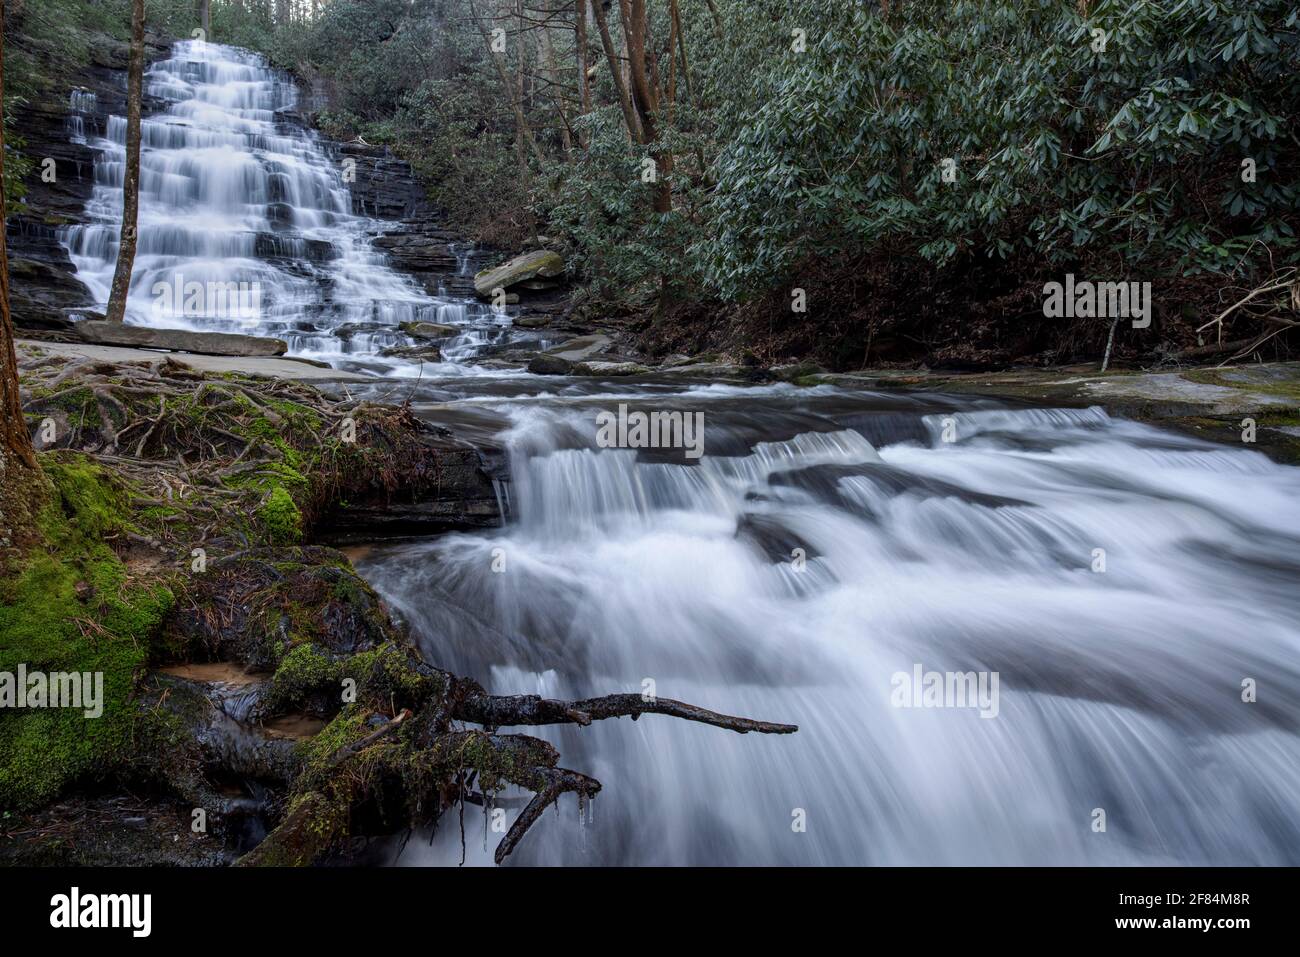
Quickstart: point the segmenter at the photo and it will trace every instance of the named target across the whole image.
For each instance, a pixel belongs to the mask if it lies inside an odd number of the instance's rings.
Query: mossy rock
[[[474,278],[476,292],[481,298],[490,299],[495,289],[507,289],[518,284],[538,277],[551,278],[562,276],[565,271],[565,262],[559,254],[545,250],[537,250],[517,257],[502,265],[480,271]]]
[[[0,672],[15,673],[21,664],[27,671],[91,673],[93,685],[102,680],[101,714],[87,718],[85,708],[17,709],[0,721],[0,808],[23,809],[48,801],[74,780],[107,775],[130,760],[151,718],[128,704],[160,627],[173,602],[173,593],[166,580],[137,578],[107,543],[132,529],[129,509],[134,490],[81,455],[63,452],[42,455],[43,470],[53,485],[53,496],[39,517],[46,548],[33,553],[0,584]]]
[[[165,625],[163,639],[188,660],[237,661],[254,670],[273,672],[299,645],[313,645],[333,655],[353,654],[375,648],[391,638],[391,623],[376,593],[354,572],[343,553],[319,546],[253,549],[226,559],[218,558],[185,582],[181,600]]]

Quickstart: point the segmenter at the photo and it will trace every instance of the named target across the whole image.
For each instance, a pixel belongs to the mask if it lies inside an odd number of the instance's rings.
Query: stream
[[[430,661],[480,680],[490,691],[578,698],[629,690],[800,727],[794,736],[745,735],[657,716],[541,730],[569,767],[599,778],[605,790],[583,809],[567,795],[509,859],[516,864],[1300,864],[1300,473],[1253,451],[1210,444],[1086,409],[1037,408],[1018,401],[820,386],[712,384],[664,374],[608,381],[487,370],[464,361],[510,332],[510,312],[424,292],[368,242],[385,224],[354,214],[336,159],[292,117],[294,84],[245,51],[184,42],[146,78],[168,109],[145,121],[141,237],[129,322],[281,336],[294,354],[375,375],[362,394],[408,397],[418,415],[506,451],[508,521],[497,531],[380,543],[357,566],[413,629]],[[63,240],[96,298],[106,302],[115,254],[125,125],[90,139],[101,151],[91,225],[69,228]],[[702,456],[674,448],[603,447],[596,416],[626,410],[703,416]],[[240,318],[153,308],[151,289],[179,278],[261,283],[260,308]],[[386,849],[398,865],[458,864],[462,837],[452,813],[436,831]],[[438,363],[414,363],[381,354],[408,342],[397,323],[424,318],[460,327]],[[978,701],[898,695],[929,674],[972,676],[988,694]],[[465,862],[486,865],[500,836],[476,807],[465,809]]]

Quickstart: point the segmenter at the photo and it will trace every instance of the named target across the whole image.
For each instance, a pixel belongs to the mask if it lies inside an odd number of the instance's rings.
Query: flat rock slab
[[[649,373],[649,369],[634,362],[596,361],[587,361],[574,364],[571,372],[576,375],[598,377],[618,377]]]
[[[1161,402],[1206,406],[1215,414],[1234,414],[1269,406],[1294,406],[1296,402],[1286,396],[1255,389],[1252,381],[1243,377],[1236,380],[1240,385],[1229,386],[1189,379],[1183,373],[1149,373],[1088,382],[1086,388],[1089,394],[1102,398],[1116,397]]]
[[[138,347],[212,355],[244,357],[279,356],[287,352],[287,345],[283,340],[226,333],[212,333],[175,329],[159,329],[98,320],[85,320],[76,324],[75,331],[86,342],[101,345]]]
[[[293,380],[373,381],[372,377],[317,366],[290,358],[214,356],[196,354],[183,356],[180,361],[199,371],[219,373],[230,372]],[[165,357],[158,352],[142,349],[91,344],[51,342],[31,340],[18,340],[17,344],[22,354],[63,356],[69,358],[90,358],[113,362],[161,362]]]
[[[582,336],[568,340],[556,347],[549,350],[545,354],[575,362],[585,360],[609,348],[612,344],[610,337],[602,334]]]

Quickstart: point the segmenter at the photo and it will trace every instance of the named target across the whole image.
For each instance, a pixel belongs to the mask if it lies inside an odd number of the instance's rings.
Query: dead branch
[[[490,728],[560,724],[590,725],[592,721],[627,716],[635,720],[644,714],[659,714],[710,725],[741,733],[789,734],[798,731],[797,726],[726,715],[687,703],[665,698],[648,698],[636,693],[615,694],[569,702],[553,700],[534,695],[497,696],[487,694],[474,680],[456,678],[458,695],[453,710],[453,717]]]

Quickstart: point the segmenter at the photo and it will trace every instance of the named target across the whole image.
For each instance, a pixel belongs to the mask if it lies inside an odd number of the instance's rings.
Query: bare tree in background
[[[137,246],[141,139],[141,121],[144,49],[144,0],[132,0],[132,32],[129,59],[127,136],[123,193],[123,216],[117,264],[112,284],[106,319],[115,322],[123,322]]]

